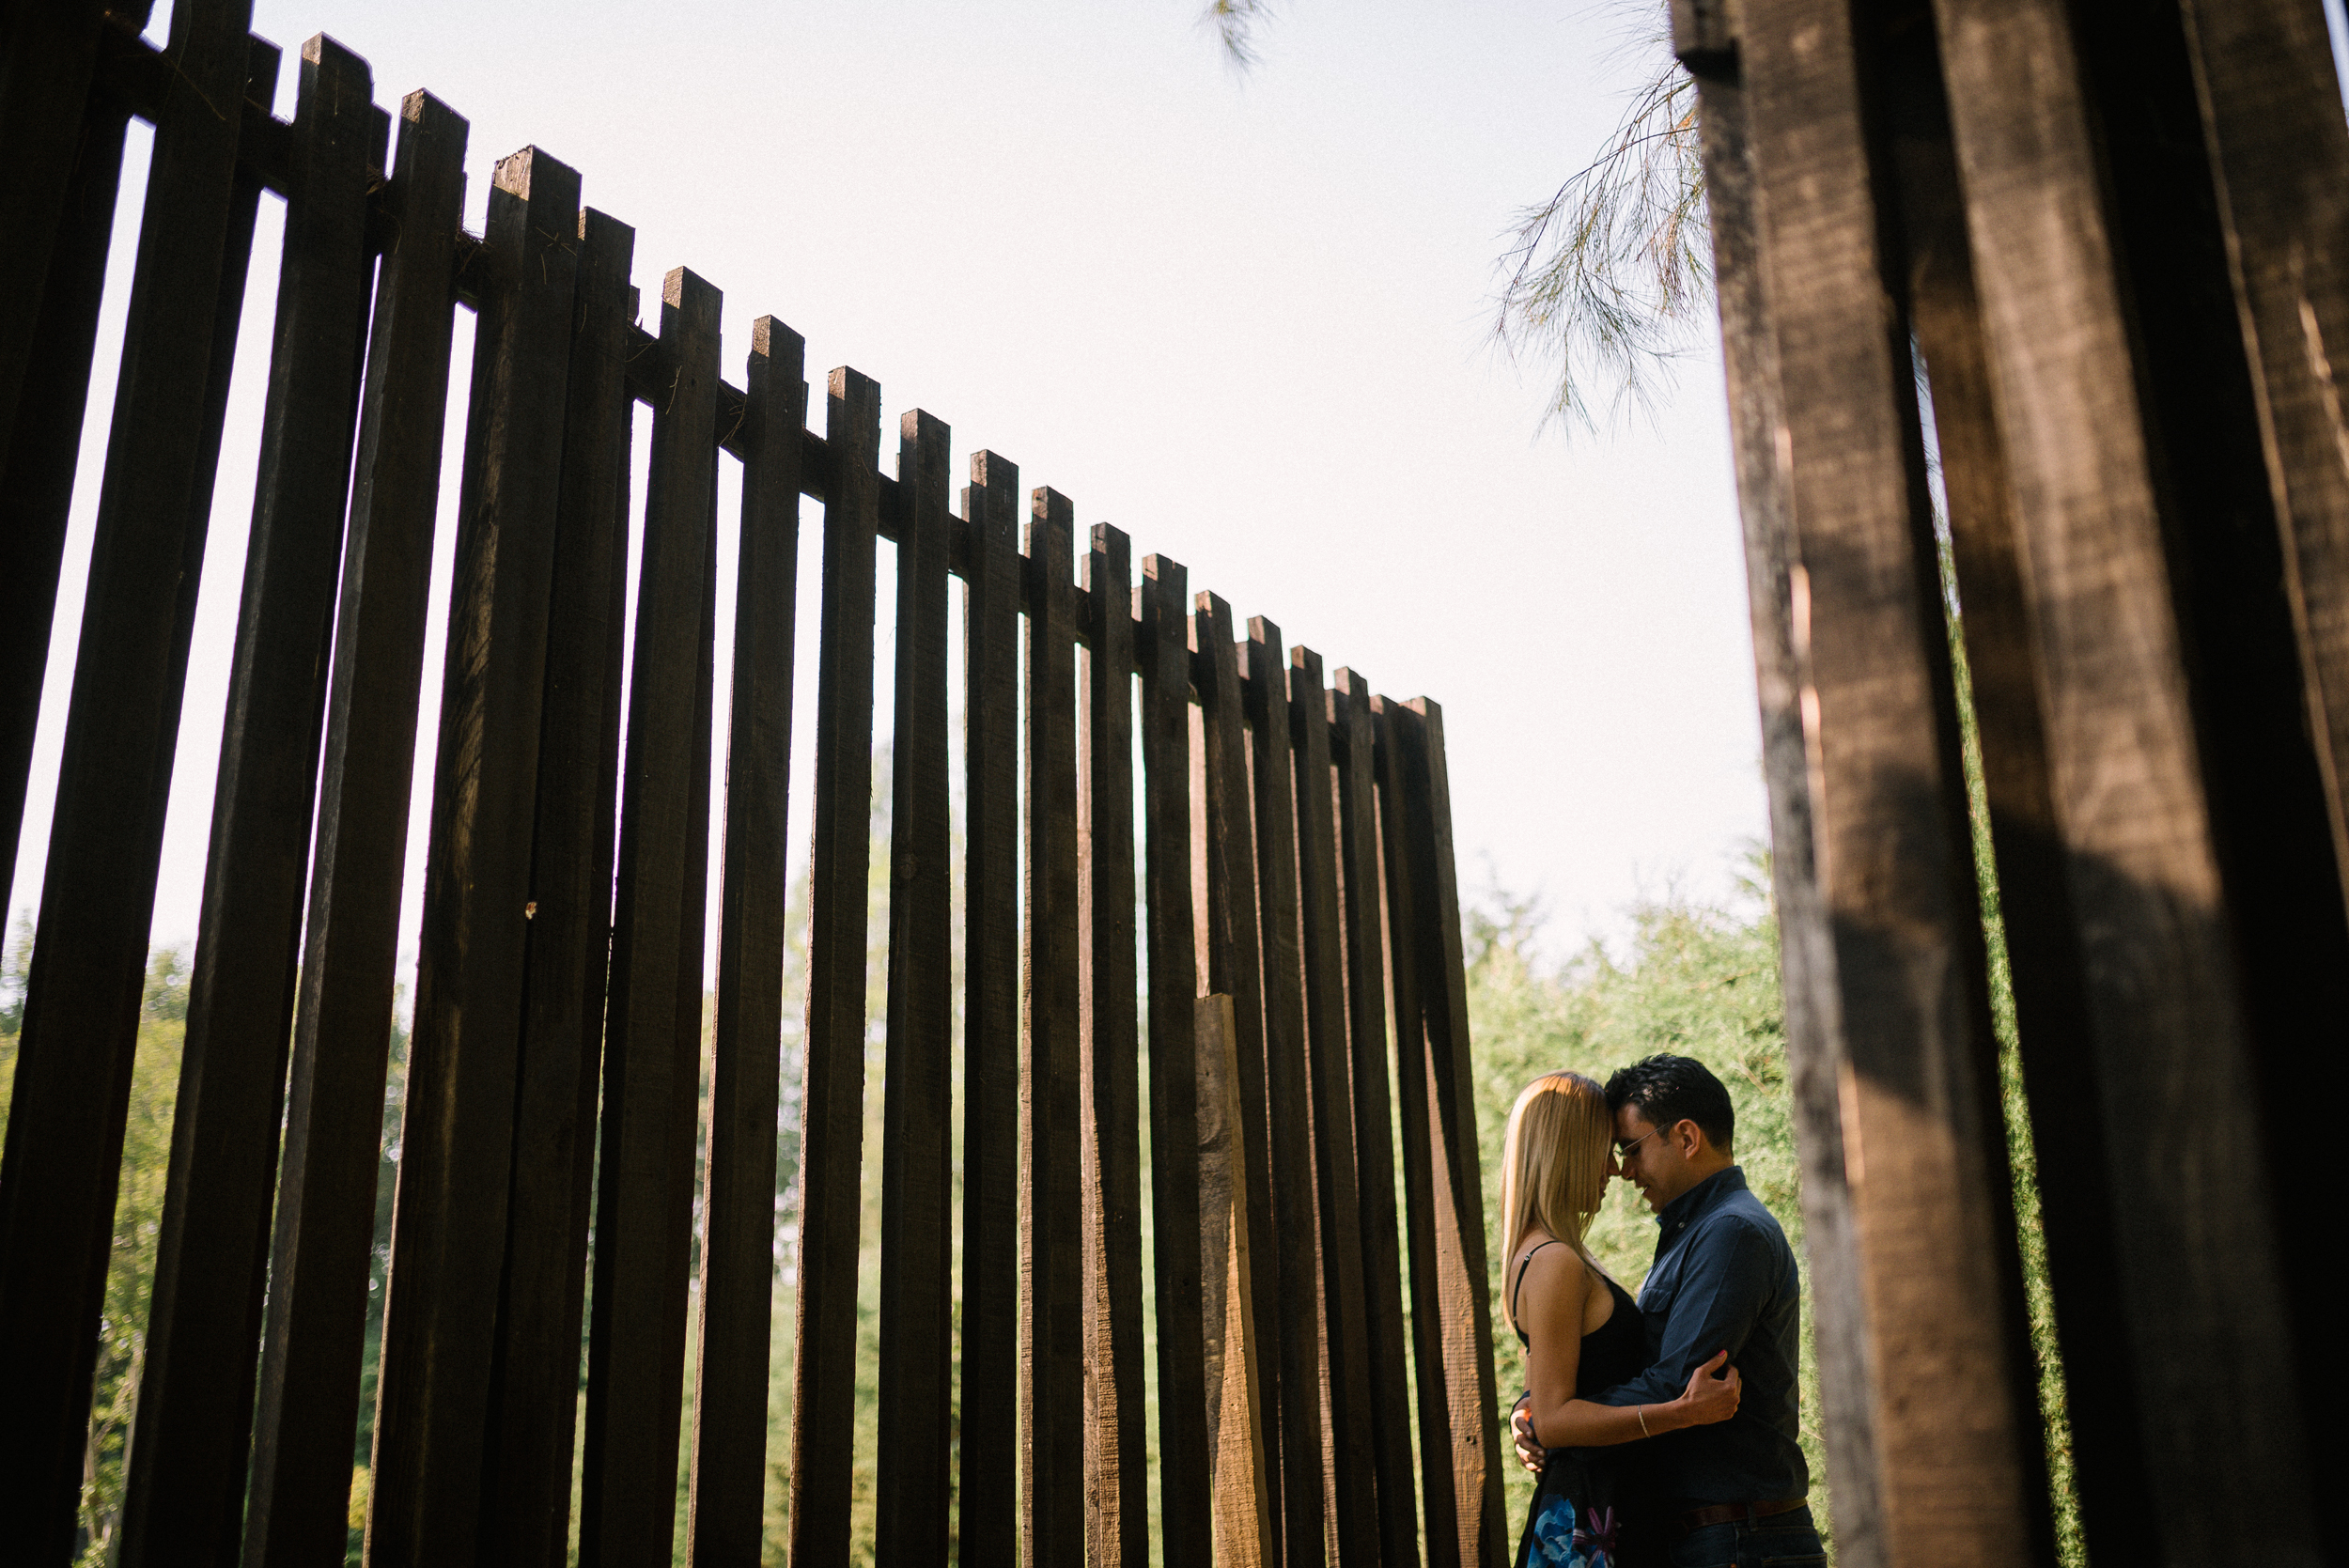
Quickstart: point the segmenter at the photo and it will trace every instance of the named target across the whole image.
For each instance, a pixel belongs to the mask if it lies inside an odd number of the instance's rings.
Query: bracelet
[[[1636,1416],[1643,1437],[1649,1437],[1653,1436],[1648,1428],[1644,1416],[1644,1406],[1634,1406]]]

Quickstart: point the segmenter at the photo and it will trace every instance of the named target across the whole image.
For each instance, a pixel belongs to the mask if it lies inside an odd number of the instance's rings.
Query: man
[[[1654,1363],[1639,1378],[1595,1396],[1599,1403],[1620,1405],[1668,1403],[1681,1392],[1694,1370],[1724,1349],[1743,1378],[1743,1398],[1727,1421],[1664,1434],[1644,1446],[1661,1502],[1661,1555],[1677,1568],[1732,1568],[1821,1561],[1822,1549],[1807,1502],[1808,1470],[1797,1439],[1798,1277],[1794,1255],[1778,1222],[1750,1192],[1732,1156],[1735,1114],[1725,1087],[1701,1063],[1660,1053],[1614,1073],[1606,1086],[1624,1177],[1637,1186],[1658,1217],[1657,1258],[1639,1296]],[[1533,1443],[1522,1408],[1512,1420],[1520,1458],[1536,1469],[1545,1452]]]

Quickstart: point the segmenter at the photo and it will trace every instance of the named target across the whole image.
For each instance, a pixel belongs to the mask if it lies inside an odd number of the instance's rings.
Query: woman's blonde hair
[[[1533,1080],[1519,1094],[1508,1119],[1502,1172],[1501,1254],[1510,1260],[1522,1237],[1537,1227],[1568,1245],[1595,1269],[1584,1239],[1604,1196],[1613,1124],[1602,1087],[1592,1079],[1571,1072],[1552,1072]],[[1504,1271],[1502,1304],[1504,1324],[1516,1329],[1514,1289]]]

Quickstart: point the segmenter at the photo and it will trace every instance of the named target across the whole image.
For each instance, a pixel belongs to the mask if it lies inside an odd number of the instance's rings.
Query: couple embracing
[[[1614,1073],[1605,1086],[1575,1073],[1549,1073],[1523,1090],[1509,1117],[1502,1179],[1503,1316],[1524,1345],[1528,1390],[1511,1416],[1519,1459],[1541,1478],[1517,1559],[1517,1568],[1805,1568],[1824,1560],[1807,1498],[1808,1468],[1797,1441],[1798,1271],[1781,1226],[1750,1192],[1733,1157],[1734,1111],[1725,1087],[1699,1062],[1657,1054]],[[1636,1300],[1591,1256],[1584,1239],[1611,1176],[1639,1187],[1660,1224],[1655,1262]]]

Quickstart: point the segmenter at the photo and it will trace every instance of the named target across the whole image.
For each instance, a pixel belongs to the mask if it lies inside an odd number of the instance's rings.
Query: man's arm
[[[1775,1281],[1768,1250],[1747,1223],[1719,1223],[1694,1239],[1680,1285],[1667,1315],[1659,1358],[1637,1377],[1594,1396],[1597,1403],[1621,1405],[1669,1402],[1683,1392],[1693,1371],[1719,1351],[1729,1351],[1733,1364],[1752,1331]]]

